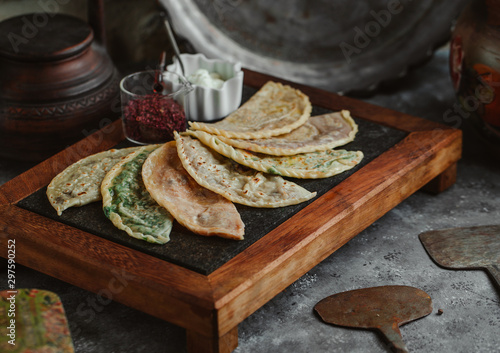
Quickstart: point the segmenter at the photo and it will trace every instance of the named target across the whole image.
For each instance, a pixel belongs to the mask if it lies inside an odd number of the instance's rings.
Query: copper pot
[[[7,19],[0,24],[0,33],[8,34],[0,37],[0,155],[4,157],[35,161],[44,159],[89,134],[94,130],[110,122],[119,115],[119,75],[106,51],[104,38],[102,0],[89,0],[89,23],[68,15],[49,13],[28,14]]]

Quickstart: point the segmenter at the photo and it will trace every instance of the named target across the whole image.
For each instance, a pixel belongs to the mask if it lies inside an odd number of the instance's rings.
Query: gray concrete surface
[[[261,308],[239,325],[239,346],[234,353],[335,352],[389,352],[388,348],[380,336],[371,331],[347,329],[324,324],[313,313],[313,306],[326,296],[348,290],[385,285],[410,285],[426,291],[432,297],[434,309],[431,315],[401,327],[402,336],[411,352],[500,352],[500,291],[483,271],[451,271],[440,268],[429,258],[418,238],[419,233],[429,230],[455,227],[500,224],[500,162],[469,129],[465,121],[459,124],[465,133],[464,158],[459,162],[457,183],[448,190],[436,196],[418,192],[407,199]],[[16,274],[18,287],[36,287],[54,291],[60,295],[67,313],[77,353],[147,352],[185,353],[184,330],[114,302],[98,302],[95,294],[82,290],[30,269],[19,267]],[[367,101],[442,123],[446,111],[454,106],[454,97],[448,74],[447,51],[443,48],[427,64],[413,71],[400,82],[382,90]],[[0,184],[30,166],[0,160]],[[6,266],[2,260],[0,271],[5,279]],[[5,288],[6,280],[1,279],[0,289]],[[443,310],[443,315],[437,315],[438,308]]]

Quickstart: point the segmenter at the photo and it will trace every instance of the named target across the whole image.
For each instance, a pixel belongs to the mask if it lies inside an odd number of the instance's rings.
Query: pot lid
[[[244,67],[293,81],[337,92],[366,91],[376,88],[380,82],[404,75],[410,67],[421,62],[432,54],[435,49],[449,38],[452,21],[469,0],[446,1],[434,0],[413,1],[409,0],[363,0],[357,1],[335,0],[277,0],[270,2],[266,0],[245,1],[241,0],[160,0],[169,12],[175,32],[190,42],[196,51],[204,54],[208,57],[240,62]]]
[[[32,13],[10,18],[0,23],[0,33],[6,33],[0,37],[0,56],[15,60],[28,61],[32,62],[37,61],[48,61],[64,59],[76,55],[86,49],[91,43],[93,39],[93,32],[91,27],[84,21],[72,16],[62,14],[46,13]]]

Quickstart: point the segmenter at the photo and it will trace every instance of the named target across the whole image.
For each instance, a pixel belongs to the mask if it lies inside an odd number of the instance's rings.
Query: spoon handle
[[[184,67],[182,61],[180,57],[180,51],[176,42],[174,34],[169,21],[166,15],[164,16],[163,17],[164,23],[168,33],[169,39],[174,50],[174,53],[180,66],[182,75],[185,76],[185,72]]]
[[[161,93],[163,91],[163,87],[162,83],[163,81],[163,77],[162,75],[165,70],[166,60],[166,53],[164,50],[161,55],[159,63],[157,67],[154,85],[153,86],[153,91],[157,93]]]
[[[393,322],[392,325],[387,324],[377,328],[381,332],[391,345],[392,351],[398,353],[408,353],[408,351],[400,333],[399,327],[397,322]]]

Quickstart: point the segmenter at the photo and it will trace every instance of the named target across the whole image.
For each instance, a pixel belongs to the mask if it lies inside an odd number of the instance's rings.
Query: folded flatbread
[[[126,232],[132,237],[153,243],[162,244],[168,242],[173,222],[173,217],[167,210],[155,202],[146,189],[143,182],[141,174],[143,164],[151,152],[159,147],[157,144],[143,147],[129,155],[122,161],[115,165],[105,177],[101,186],[101,191],[103,198],[103,212],[113,223],[116,227]]]
[[[300,91],[289,86],[274,82],[269,81],[245,103],[239,108],[221,121],[214,123],[188,122],[193,130],[201,130],[206,132],[231,138],[249,139],[266,138],[287,133],[297,128],[305,123],[308,119],[310,115],[312,107],[308,97]]]
[[[251,152],[233,147],[221,141],[218,136],[213,135],[200,131],[188,131],[183,135],[189,135],[195,137],[207,146],[226,157],[231,159],[238,163],[259,171],[290,177],[308,179],[325,178],[339,174],[356,166],[363,159],[363,152],[357,151],[335,150],[331,149],[324,151],[304,153],[290,156],[274,156],[258,153]]]
[[[286,134],[263,139],[236,139],[219,136],[219,139],[229,145],[242,149],[271,155],[282,156],[292,155],[303,153],[329,150],[346,144],[353,141],[358,131],[358,127],[347,110],[341,110],[343,111],[310,117],[306,123]]]
[[[178,155],[186,171],[201,185],[225,197],[233,202],[253,207],[273,208],[296,204],[309,200],[315,196],[316,192],[312,193],[292,182],[285,180],[281,177],[276,175],[265,174],[240,165],[228,158],[207,147],[198,140],[188,136],[184,136],[174,133],[177,144]]]
[[[201,186],[185,171],[177,154],[176,143],[172,141],[164,145],[149,156],[143,167],[142,176],[147,189],[153,198],[170,212],[178,222],[195,233],[207,236],[218,236],[233,239],[243,239],[244,231],[244,225],[238,212],[233,203],[221,196]]]
[[[84,158],[69,166],[55,177],[48,186],[46,194],[51,204],[60,216],[65,209],[75,206],[82,206],[101,199],[100,187],[103,179],[113,166],[139,147],[130,147],[132,148],[113,149],[98,153]]]

